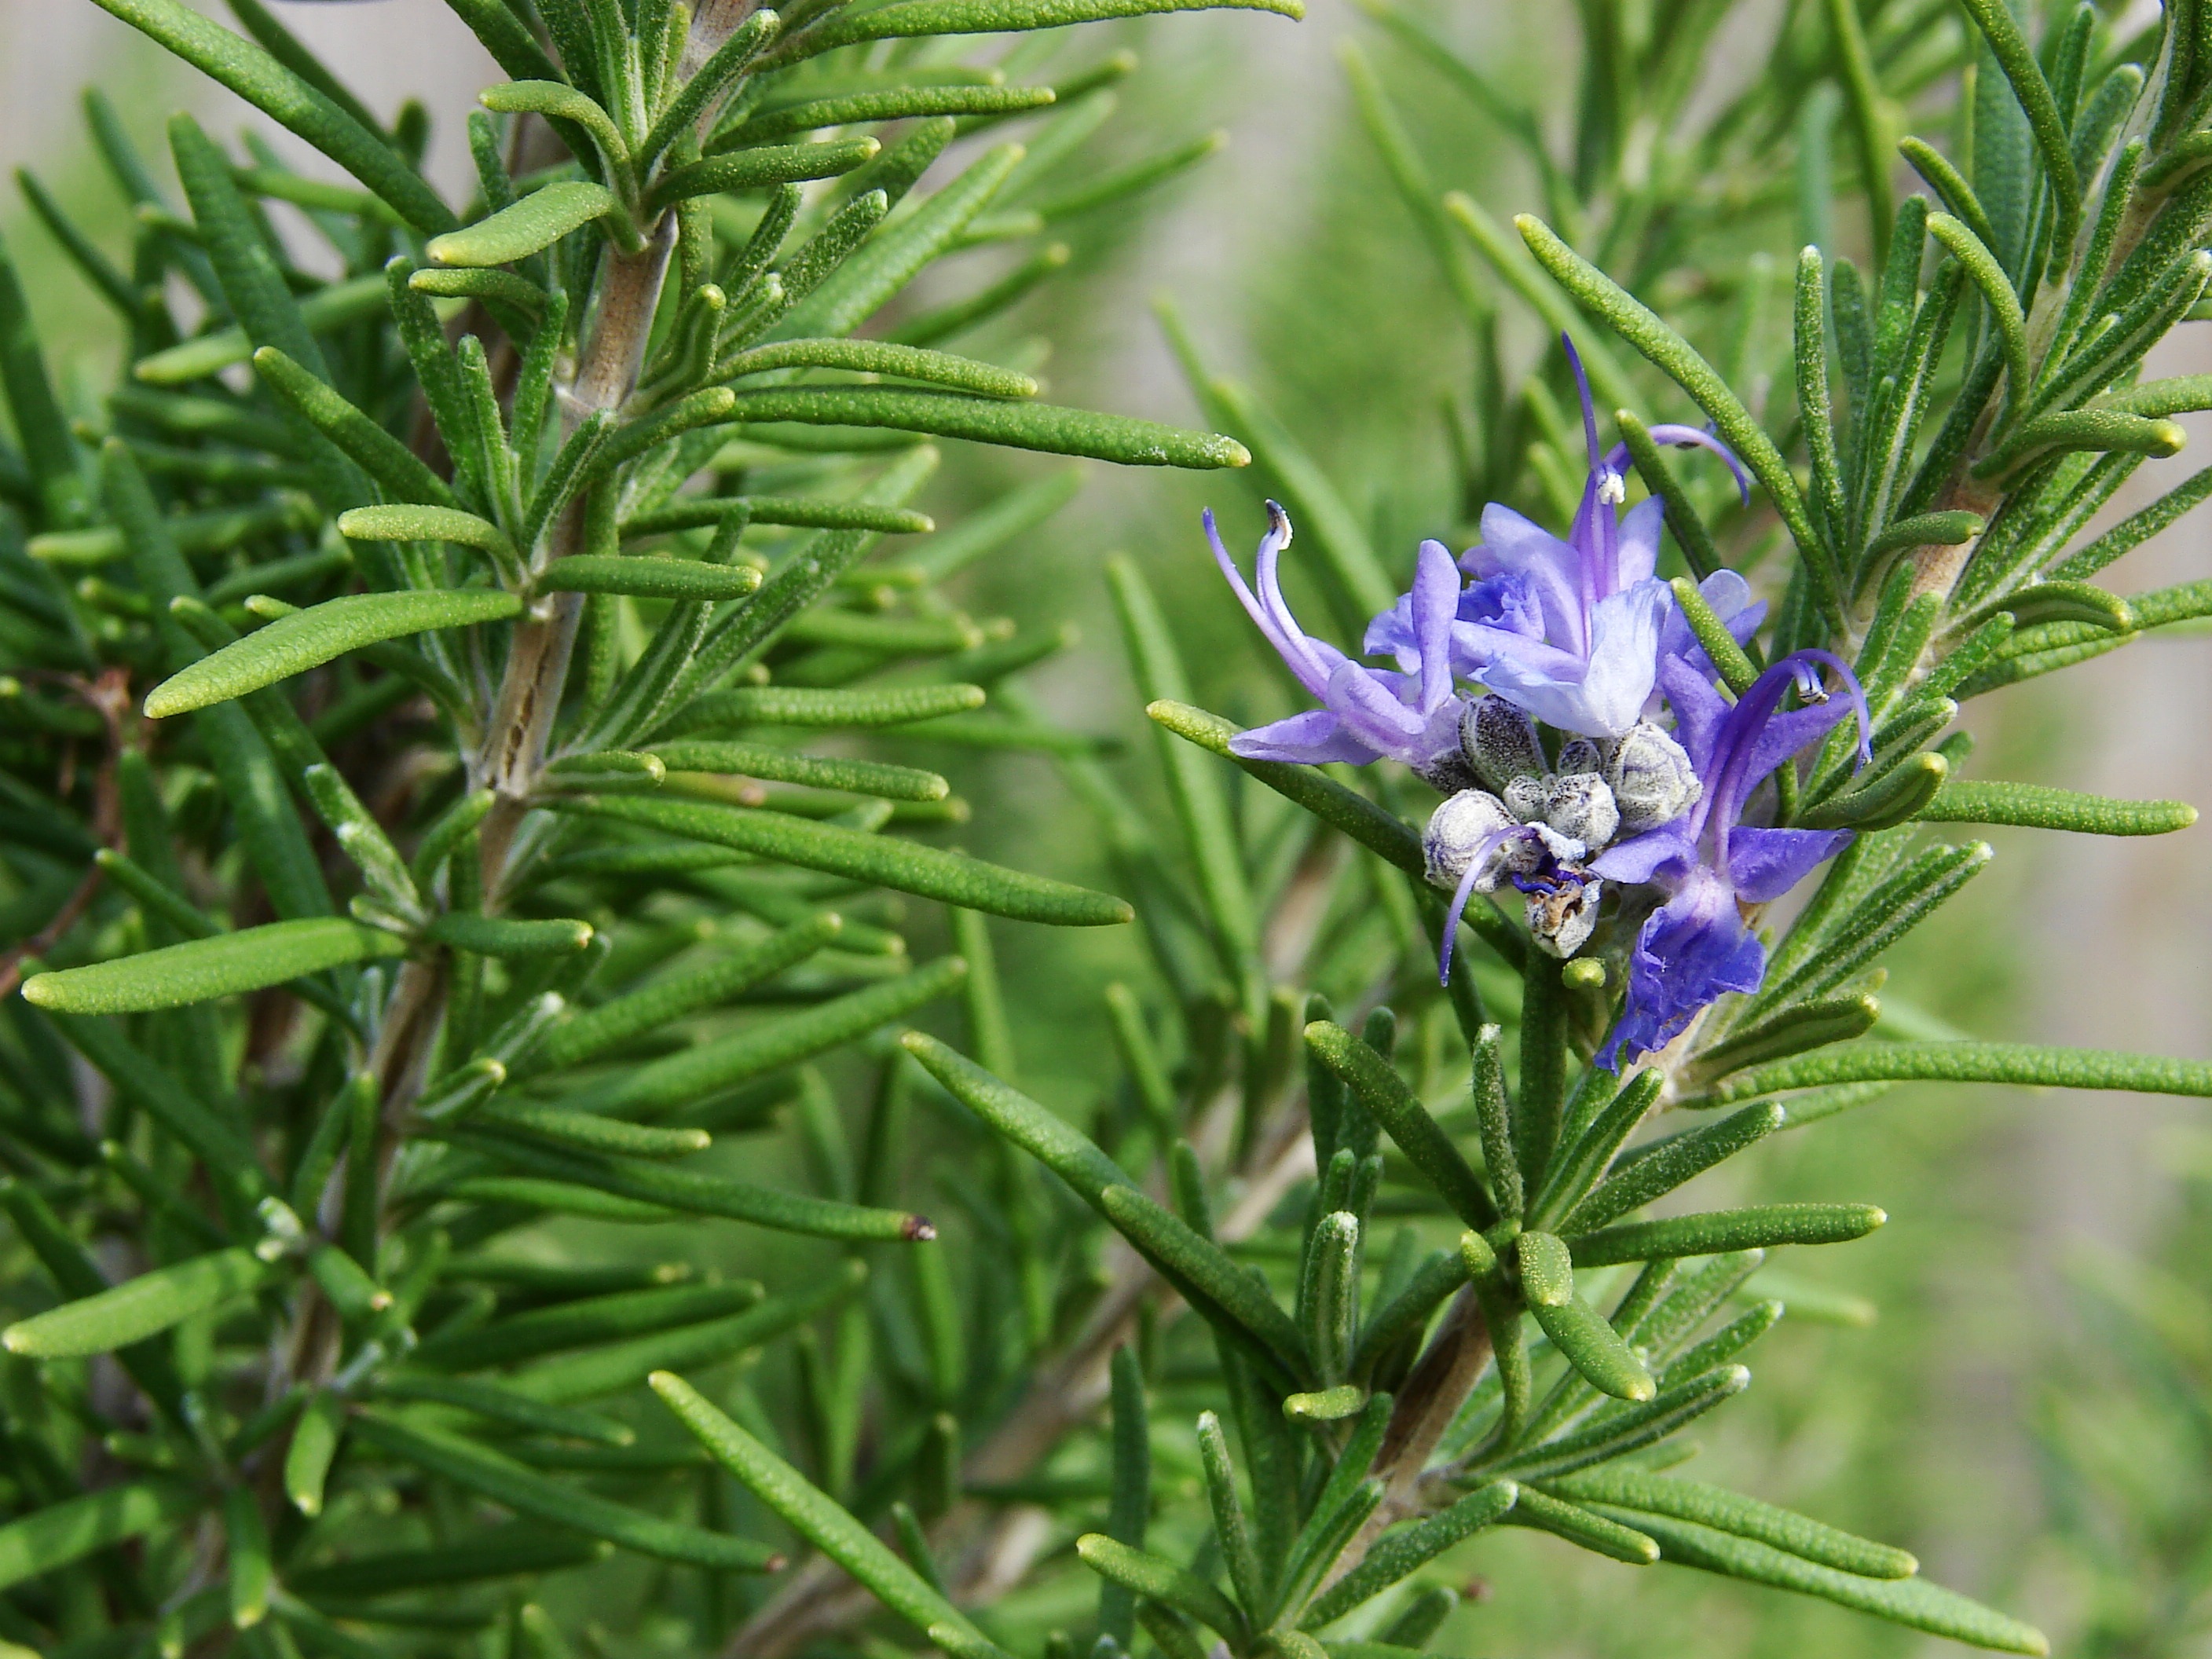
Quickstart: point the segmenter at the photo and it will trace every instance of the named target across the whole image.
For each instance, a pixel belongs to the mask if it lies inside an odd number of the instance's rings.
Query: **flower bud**
[[[1534,723],[1526,713],[1502,697],[1493,695],[1474,699],[1462,716],[1460,728],[1462,749],[1477,776],[1488,789],[1501,793],[1513,779],[1542,773],[1547,768]]]
[[[1534,838],[1498,833],[1519,830],[1519,824],[1497,797],[1481,790],[1464,789],[1449,797],[1434,811],[1423,835],[1426,879],[1432,885],[1447,891],[1455,890],[1472,861],[1488,845],[1484,870],[1474,884],[1477,891],[1492,891],[1499,878],[1509,870],[1532,869],[1540,855],[1540,845],[1531,845]]]
[[[1605,753],[1595,740],[1577,736],[1565,743],[1560,749],[1555,771],[1561,775],[1585,773],[1603,774],[1606,769]]]
[[[1619,815],[1619,833],[1624,836],[1639,835],[1679,817],[1699,799],[1703,789],[1686,752],[1675,738],[1655,724],[1639,721],[1618,741],[1606,774]]]
[[[1582,842],[1593,852],[1609,843],[1620,826],[1620,815],[1613,796],[1604,779],[1592,771],[1556,776],[1549,780],[1549,802],[1543,817],[1557,832]]]
[[[1620,814],[1608,786],[1595,771],[1589,772],[1517,778],[1507,785],[1503,796],[1504,805],[1522,823],[1543,825],[1577,845],[1576,858],[1608,844],[1620,826]]]

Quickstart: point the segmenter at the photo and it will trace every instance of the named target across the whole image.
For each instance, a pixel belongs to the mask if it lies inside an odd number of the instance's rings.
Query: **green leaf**
[[[844,927],[840,917],[825,912],[789,927],[771,937],[702,968],[666,975],[637,990],[602,1003],[551,1031],[517,1074],[519,1078],[571,1066],[619,1044],[695,1012],[719,1004],[805,960],[837,938]]]
[[[663,1370],[649,1378],[652,1387],[686,1429],[752,1494],[891,1610],[925,1634],[939,1625],[985,1652],[997,1654],[969,1619],[896,1556],[862,1523],[700,1395],[681,1377]]]
[[[606,1543],[584,1538],[564,1527],[545,1527],[523,1522],[507,1522],[427,1547],[370,1554],[287,1571],[286,1585],[298,1595],[317,1600],[380,1596],[427,1588],[470,1584],[499,1578],[548,1573],[599,1562],[611,1553]]]
[[[216,374],[252,357],[255,347],[243,329],[217,330],[139,359],[131,368],[131,377],[143,384],[161,386],[182,385]],[[341,281],[299,298],[299,316],[310,330],[319,333],[382,313],[388,306],[386,280],[380,274]]]
[[[1806,829],[1854,828],[1863,833],[1872,833],[1907,823],[1924,815],[1924,810],[1945,786],[1949,769],[1948,759],[1938,751],[1923,751],[1911,756],[1863,786],[1826,799],[1799,814],[1794,823]]]
[[[312,1519],[322,1513],[328,1474],[337,1454],[344,1424],[344,1402],[336,1393],[326,1388],[317,1389],[300,1415],[286,1449],[283,1474],[284,1494],[301,1515]]]
[[[429,503],[456,510],[459,503],[444,481],[399,441],[314,374],[272,345],[251,352],[258,374],[278,397],[333,442],[395,500]],[[384,280],[378,276],[374,295],[380,310],[386,301]]]
[[[1249,1626],[1243,1613],[1212,1584],[1159,1557],[1122,1544],[1100,1533],[1089,1533],[1078,1539],[1075,1549],[1084,1563],[1101,1576],[1144,1598],[1167,1605],[1201,1621],[1240,1650],[1249,1642]]]
[[[881,727],[942,717],[982,708],[988,697],[981,686],[957,684],[826,690],[783,686],[744,686],[706,695],[688,704],[669,725],[678,731],[761,726],[787,726],[829,729]]]
[[[706,1130],[687,1127],[665,1128],[638,1124],[586,1111],[568,1110],[556,1107],[501,1101],[487,1103],[472,1115],[475,1121],[584,1151],[651,1158],[688,1156],[708,1149],[713,1138]]]
[[[522,611],[521,599],[507,592],[465,591],[400,592],[348,595],[290,614],[204,658],[154,688],[144,701],[147,716],[158,719],[230,701],[320,665],[362,647],[436,629],[455,628],[514,617]]]
[[[1880,1003],[1870,994],[1857,994],[1792,1006],[1729,1036],[1696,1056],[1683,1073],[1686,1081],[1704,1082],[1742,1068],[1864,1035],[1880,1018]]]
[[[646,1556],[723,1571],[766,1571],[781,1564],[775,1551],[754,1541],[643,1513],[570,1485],[559,1484],[487,1448],[449,1434],[405,1424],[369,1410],[353,1419],[356,1437],[395,1457],[524,1515],[573,1529]]]
[[[794,368],[817,368],[893,375],[1001,399],[1033,398],[1040,387],[1030,376],[952,354],[882,341],[831,338],[781,340],[740,352],[717,363],[716,377],[727,379]]]
[[[380,136],[370,131],[265,51],[212,22],[178,0],[95,0],[104,10],[137,28],[260,110],[336,162],[395,210],[411,227],[433,236],[454,226],[454,216],[420,177]]]
[[[1253,984],[1260,930],[1244,865],[1244,855],[1222,786],[1225,781],[1204,757],[1162,732],[1158,738],[1170,794],[1217,949],[1233,982],[1242,987]],[[1139,695],[1148,700],[1188,697],[1188,689],[1183,665],[1152,591],[1133,562],[1119,556],[1107,562],[1109,588],[1120,619]]]
[[[1567,1498],[1691,1522],[1760,1543],[1834,1571],[1871,1578],[1895,1580],[1912,1577],[1919,1565],[1909,1552],[1851,1534],[1817,1521],[1706,1483],[1662,1477],[1623,1465],[1583,1471],[1546,1483]]]
[[[959,957],[945,957],[908,973],[809,1008],[760,1023],[633,1068],[577,1099],[578,1103],[628,1115],[658,1115],[864,1036],[878,1027],[906,1017],[957,988],[968,975],[968,964]]]
[[[1647,1368],[1607,1321],[1575,1291],[1567,1244],[1551,1234],[1523,1231],[1516,1241],[1523,1290],[1532,1314],[1561,1353],[1589,1385],[1617,1398],[1640,1403],[1652,1400],[1657,1389]]]
[[[568,234],[617,210],[617,198],[604,187],[581,179],[551,183],[477,223],[434,237],[424,246],[427,257],[440,265],[477,268],[505,265],[529,258]]]
[[[1586,1232],[1648,1203],[1779,1128],[1786,1119],[1778,1106],[1748,1107],[1721,1121],[1655,1143],[1632,1159],[1626,1159],[1569,1213],[1557,1230],[1566,1236]]]
[[[1923,821],[1992,823],[2111,836],[2163,835],[2187,828],[2197,822],[2197,809],[2181,801],[2122,799],[2027,783],[1951,780],[1918,815]]]
[[[590,923],[576,920],[525,920],[486,916],[467,912],[449,912],[437,917],[426,931],[426,938],[455,949],[504,959],[523,959],[542,956],[566,956],[586,949],[595,933]]]
[[[2086,582],[2052,580],[2015,589],[1957,625],[1962,629],[1975,626],[2001,610],[2013,614],[2016,628],[2024,629],[2041,624],[2074,623],[2115,633],[2131,632],[2139,623],[2127,600]]]
[[[1088,1204],[1103,1212],[1103,1195],[1109,1188],[1129,1184],[1131,1176],[1087,1138],[1055,1115],[933,1037],[909,1030],[900,1042],[948,1091],[978,1115],[994,1132],[1023,1148],[1060,1177]]]
[[[1630,1565],[1649,1565],[1661,1559],[1660,1548],[1651,1536],[1580,1505],[1557,1499],[1524,1485],[1516,1505],[1501,1518],[1506,1524],[1548,1531],[1588,1550]]]
[[[1375,1596],[1477,1531],[1499,1522],[1515,1507],[1522,1492],[1512,1480],[1495,1480],[1484,1485],[1440,1511],[1401,1528],[1382,1534],[1359,1565],[1321,1595],[1304,1613],[1300,1622],[1303,1630],[1319,1630]]]
[[[204,1506],[204,1495],[182,1482],[134,1481],[109,1486],[53,1503],[0,1527],[0,1589],[49,1575],[99,1550],[142,1536],[170,1519],[181,1519]]]
[[[2057,210],[2057,225],[2051,243],[2055,250],[2070,250],[2080,225],[2081,185],[2075,165],[2068,124],[2018,22],[2004,0],[1961,0],[1988,46],[2027,118]]]
[[[695,840],[726,846],[764,858],[1015,919],[1066,926],[1115,925],[1133,919],[1131,906],[1120,898],[976,860],[961,854],[769,811],[670,799],[584,795],[550,803],[562,811],[613,819]]]
[[[867,40],[1060,28],[1079,23],[1189,10],[1227,8],[1266,10],[1297,20],[1304,15],[1301,0],[897,0],[860,14],[833,13],[825,21],[787,39],[766,61],[775,64]]]
[[[568,122],[590,135],[610,168],[627,171],[630,160],[629,148],[616,121],[595,98],[562,80],[532,80],[497,84],[480,92],[478,102],[495,113],[538,114],[550,121]],[[441,258],[433,246],[431,258]]]
[[[86,967],[35,975],[24,982],[21,994],[34,1006],[69,1014],[112,1014],[174,1008],[279,984],[343,964],[406,954],[407,941],[391,933],[339,918],[315,918],[279,922],[176,945]]]
[[[654,185],[647,204],[648,212],[657,212],[688,198],[844,175],[864,165],[878,153],[882,144],[873,137],[860,137],[817,143],[782,145],[716,155],[673,168]]]
[[[679,1326],[719,1320],[760,1304],[763,1290],[756,1281],[734,1282],[632,1287],[502,1316],[486,1325],[433,1334],[412,1354],[413,1362],[452,1372],[517,1363],[573,1348],[609,1347],[631,1338]]]
[[[434,505],[403,503],[353,508],[338,515],[337,527],[341,534],[354,539],[404,541],[444,541],[471,547],[491,555],[496,562],[509,563],[519,556],[512,541],[495,524],[469,512]]]
[[[1566,1241],[1577,1266],[1591,1267],[1622,1262],[1711,1255],[1791,1244],[1820,1244],[1856,1241],[1884,1224],[1887,1216],[1877,1206],[1862,1204],[1797,1203],[1772,1205],[1676,1217],[1620,1225],[1571,1237]]]
[[[2212,1062],[2101,1050],[1971,1041],[1869,1042],[1844,1045],[1745,1072],[1722,1082],[1696,1103],[1707,1106],[1831,1084],[1885,1080],[1935,1080],[2212,1097]]]
[[[1523,1480],[1547,1480],[1590,1466],[1601,1464],[1656,1443],[1747,1388],[1751,1379],[1749,1370],[1740,1365],[1723,1365],[1662,1389],[1655,1397],[1639,1404],[1609,1407],[1584,1419],[1583,1426],[1568,1434],[1527,1445],[1486,1463],[1485,1473],[1512,1475]],[[1553,1399],[1572,1401],[1572,1396],[1561,1393]]]
[[[1328,1022],[1313,1022],[1304,1029],[1305,1044],[1381,1124],[1427,1182],[1466,1224],[1479,1231],[1496,1224],[1499,1214],[1483,1183],[1455,1146],[1388,1060],[1341,1027]]]
[[[849,1205],[772,1187],[738,1182],[655,1164],[555,1148],[503,1132],[485,1122],[445,1132],[455,1143],[544,1177],[590,1188],[639,1203],[820,1237],[866,1241],[927,1242],[936,1236],[927,1218],[909,1212]]]
[[[1245,1340],[1295,1378],[1309,1375],[1304,1340],[1296,1323],[1274,1299],[1265,1283],[1233,1261],[1219,1247],[1132,1186],[1106,1187],[1097,1204],[1109,1220],[1216,1325]]]
[[[1316,768],[1249,759],[1232,753],[1229,741],[1243,729],[1224,719],[1185,703],[1161,701],[1147,704],[1146,714],[1153,720],[1190,742],[1222,757],[1398,867],[1417,876],[1425,872],[1419,831],[1365,797],[1335,782]]]
[[[1930,214],[1926,227],[1929,234],[1953,255],[1981,293],[2001,338],[2005,357],[2008,408],[2015,412],[2026,409],[2033,378],[2033,366],[2021,301],[1994,253],[1966,223],[1947,213]]]
[[[2049,1653],[2048,1641],[2036,1630],[1921,1578],[1879,1579],[1861,1577],[1811,1562],[1753,1540],[1739,1537],[1686,1520],[1624,1510],[1621,1517],[1657,1541],[1662,1559],[1737,1578],[1820,1597],[1913,1629],[1996,1650],[2039,1656]]]
[[[1836,584],[1795,478],[1777,447],[1711,366],[1674,330],[1569,246],[1538,219],[1523,213],[1514,222],[1531,252],[1562,286],[1613,326],[1622,337],[1680,386],[1712,421],[1719,434],[1765,488],[1820,587],[1823,611],[1834,609]]]
[[[382,1379],[376,1387],[380,1396],[392,1401],[446,1406],[527,1431],[617,1446],[632,1444],[636,1437],[626,1425],[600,1413],[550,1403],[510,1388],[481,1381],[402,1372]]]
[[[763,1346],[844,1305],[864,1287],[869,1276],[866,1263],[849,1257],[833,1270],[815,1276],[805,1291],[764,1301],[744,1311],[611,1341],[516,1372],[508,1381],[513,1389],[534,1399],[562,1403],[602,1397],[633,1389],[653,1372],[674,1366],[697,1368],[717,1364]]]
[[[1205,468],[1243,467],[1251,459],[1243,447],[1232,440],[1127,417],[1036,404],[1010,402],[887,386],[854,387],[739,388],[729,418],[746,422],[788,421],[808,424],[888,428],[1127,465]]]
[[[254,1289],[269,1279],[275,1269],[246,1248],[232,1248],[153,1270],[93,1296],[83,1297],[9,1326],[0,1335],[0,1344],[10,1352],[37,1359],[70,1358],[108,1352],[153,1335]]]
[[[1960,510],[1923,514],[1891,523],[1869,542],[1864,554],[1869,563],[1889,553],[1909,548],[1932,545],[1962,546],[1981,533],[1985,526],[1983,518],[1973,513]]]
[[[950,783],[937,773],[881,763],[811,756],[766,745],[715,740],[678,740],[656,743],[653,751],[669,770],[738,775],[899,800],[936,801],[948,798]]]
[[[668,531],[702,527],[718,527],[742,514],[744,523],[832,529],[860,529],[907,535],[930,533],[936,526],[929,515],[909,509],[853,501],[747,495],[722,497],[686,497],[632,514],[623,521],[625,537],[645,537]]]
[[[1690,578],[1674,578],[1670,586],[1697,641],[1717,668],[1731,693],[1740,697],[1757,677],[1758,670]]]

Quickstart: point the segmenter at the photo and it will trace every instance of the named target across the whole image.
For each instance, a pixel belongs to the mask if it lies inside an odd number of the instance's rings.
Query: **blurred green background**
[[[1746,1196],[1868,1199],[1889,1210],[1891,1224],[1862,1244],[1786,1267],[1832,1294],[1840,1322],[1793,1321],[1765,1344],[1759,1386],[1701,1431],[1714,1479],[1916,1550],[1931,1576],[2043,1625],[2062,1654],[2183,1655],[2212,1651],[2212,1132],[2198,1106],[2143,1097],[1907,1088],[1727,1166]],[[1145,61],[1108,136],[1133,155],[1219,126],[1231,141],[1206,167],[1131,208],[1076,222],[1081,275],[1046,289],[975,343],[981,355],[1028,358],[1049,340],[1043,371],[1054,399],[1190,423],[1199,418],[1151,307],[1171,294],[1213,365],[1252,384],[1322,463],[1399,574],[1420,536],[1449,534],[1458,516],[1437,399],[1467,382],[1471,356],[1442,282],[1351,110],[1337,46],[1360,39],[1398,101],[1434,177],[1504,216],[1540,204],[1528,172],[1474,109],[1379,36],[1345,0],[1316,0],[1304,25],[1228,13],[1126,30]],[[2094,842],[1996,831],[1996,864],[1891,965],[1893,1006],[1973,1034],[2212,1055],[2212,829],[2149,842]],[[1133,555],[1162,597],[1205,705],[1247,722],[1288,711],[1291,697],[1206,557],[1196,514],[1210,502],[1240,552],[1260,523],[1253,491],[1234,477],[1096,471],[1073,505],[969,574],[972,613],[1079,627],[1081,644],[1029,677],[1033,694],[1059,720],[1121,744],[1115,767],[1141,800],[1161,801],[1147,729],[1121,661],[1100,568],[1111,550]],[[1634,1574],[1534,1534],[1506,1533],[1464,1552],[1471,1595],[1443,1645],[1471,1655],[1831,1656],[1916,1652],[1942,1645],[1826,1606],[1664,1569]],[[2212,802],[2212,647],[2175,629],[2150,643],[1971,706],[1978,775]],[[56,187],[82,222],[119,243],[120,210],[83,153],[73,99],[88,81],[104,87],[158,155],[161,118],[186,105],[234,126],[246,113],[81,0],[0,3],[0,149]],[[1091,1112],[1107,1043],[1099,992],[1139,963],[1131,936],[994,926],[1025,1085],[1075,1117]],[[439,116],[432,172],[456,196],[466,174],[459,120],[474,88],[498,77],[437,0],[281,7],[379,111],[416,93]],[[966,840],[979,854],[1097,884],[1111,880],[1091,827],[1046,760],[947,751],[941,764],[976,811]],[[1461,52],[1516,87],[1571,88],[1579,47],[1570,8],[1510,0],[1431,0],[1424,14]],[[113,373],[110,323],[13,194],[0,220],[81,408]],[[945,523],[1054,464],[963,454],[956,444],[923,505]],[[2203,526],[2187,520],[2120,568],[2121,592],[2212,574]],[[1783,6],[1744,0],[1721,33],[1715,76],[1747,72]],[[2111,512],[2129,512],[2193,465],[2190,456],[2146,468]],[[2187,331],[2155,367],[2167,374],[2212,368],[2212,353]],[[1507,303],[1509,355],[1523,366],[1541,344],[1534,322]]]

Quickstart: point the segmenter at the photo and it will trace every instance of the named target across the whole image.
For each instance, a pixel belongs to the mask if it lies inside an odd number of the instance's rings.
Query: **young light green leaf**
[[[489,216],[467,227],[432,238],[425,246],[426,256],[440,265],[478,268],[508,264],[531,257],[567,235],[617,210],[617,198],[603,186],[582,179],[551,183]]]
[[[347,963],[406,954],[407,942],[394,933],[331,916],[284,921],[183,943],[89,966],[33,975],[22,986],[23,999],[40,1007],[71,1014],[112,1014],[173,1008],[263,988]]]
[[[17,1322],[0,1333],[0,1345],[13,1353],[40,1359],[64,1358],[106,1352],[169,1328],[185,1319],[214,1308],[266,1282],[276,1270],[249,1249],[232,1248],[149,1271],[120,1285]]]
[[[321,665],[359,647],[437,629],[455,628],[511,618],[523,609],[520,598],[502,591],[403,591],[348,595],[290,614],[199,660],[151,690],[145,701],[146,715],[156,720],[230,701]]]
[[[510,959],[569,955],[589,946],[595,933],[590,923],[576,920],[526,920],[488,916],[465,912],[448,912],[435,918],[424,934],[432,941],[478,955]]]

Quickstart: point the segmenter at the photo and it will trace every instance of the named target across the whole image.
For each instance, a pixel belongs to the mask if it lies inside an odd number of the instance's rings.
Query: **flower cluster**
[[[1368,625],[1362,654],[1391,659],[1395,668],[1371,667],[1304,631],[1282,595],[1279,564],[1293,533],[1286,513],[1272,501],[1251,586],[1225,550],[1209,511],[1204,523],[1216,559],[1246,611],[1322,707],[1239,735],[1231,747],[1246,758],[1313,764],[1395,758],[1445,794],[1423,836],[1428,881],[1451,893],[1439,969],[1448,978],[1457,921],[1474,894],[1517,890],[1535,945],[1563,960],[1589,949],[1626,957],[1627,999],[1600,1063],[1664,1048],[1721,994],[1757,989],[1766,957],[1743,911],[1778,897],[1850,840],[1850,831],[1813,831],[1743,821],[1771,815],[1758,785],[1854,713],[1866,757],[1866,702],[1847,665],[1826,652],[1802,651],[1772,664],[1734,702],[1656,569],[1662,507],[1652,497],[1624,514],[1626,446],[1601,449],[1587,382],[1571,343],[1564,342],[1580,387],[1589,470],[1579,508],[1564,541],[1503,504],[1485,507],[1480,543],[1455,561],[1441,542],[1422,542],[1411,590]],[[1699,593],[1739,642],[1747,642],[1765,614],[1741,576],[1721,570],[1702,582]],[[1708,432],[1657,425],[1656,441],[1712,449],[1749,488],[1736,459]]]

